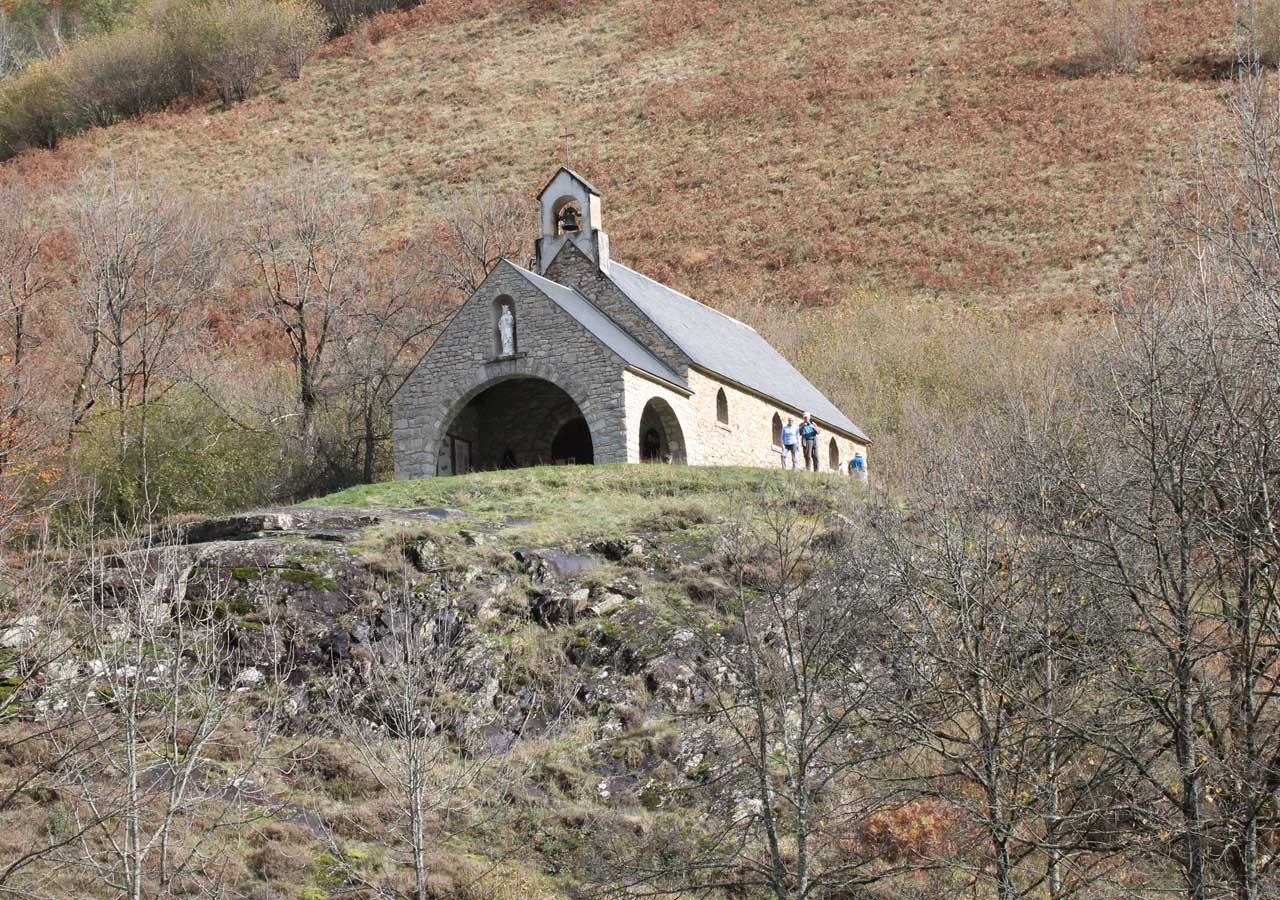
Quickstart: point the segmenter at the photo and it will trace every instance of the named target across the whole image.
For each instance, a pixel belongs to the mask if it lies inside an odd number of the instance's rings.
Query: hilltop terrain
[[[147,416],[152,434],[175,427],[166,455],[180,468],[190,443],[172,423],[188,414],[215,446],[267,445],[235,463],[254,467],[248,499],[208,486],[182,502],[169,487],[159,491],[162,510],[203,510],[303,497],[387,472],[385,400],[478,276],[453,279],[458,256],[475,265],[454,227],[478,193],[494,200],[487,241],[519,261],[533,249],[525,212],[547,175],[566,160],[600,187],[614,258],[752,325],[877,443],[877,466],[889,477],[916,453],[934,418],[966,418],[994,400],[1011,380],[1034,376],[1059,344],[1091,347],[1097,311],[1133,278],[1196,151],[1232,94],[1227,8],[1182,1],[1142,4],[1144,42],[1131,70],[1102,58],[1111,12],[1133,4],[990,0],[976,4],[811,2],[594,0],[433,0],[408,11],[379,16],[309,59],[298,80],[269,76],[258,95],[232,106],[194,105],[95,130],[6,164],[6,179],[36,186],[23,202],[38,274],[15,270],[7,278],[41,286],[5,337],[13,384],[39,387],[11,400],[48,471],[80,474],[100,484],[120,482],[128,430],[109,420],[137,401],[92,374],[97,281],[114,270],[92,232],[126,208],[179,247],[201,235],[198,275],[176,308],[178,342],[158,359],[168,399],[193,388],[200,400]],[[327,219],[321,265],[341,267],[329,306],[381,310],[377,316],[325,316],[316,305],[295,313],[311,331],[335,321],[344,336],[297,347],[260,263],[315,251],[288,237],[308,191]],[[377,361],[356,362],[366,331],[383,316],[397,339],[379,331]],[[320,450],[287,430],[320,421]],[[264,453],[280,460],[273,470],[256,465]],[[161,273],[172,282],[191,280],[179,269]],[[30,224],[52,220],[47,235]]]

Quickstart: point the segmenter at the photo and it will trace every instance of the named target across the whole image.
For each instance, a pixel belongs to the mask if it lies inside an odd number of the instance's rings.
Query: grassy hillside
[[[863,288],[1039,314],[1086,308],[1122,276],[1140,247],[1153,207],[1213,115],[1225,84],[1208,77],[1221,70],[1229,35],[1229,5],[1176,0],[1146,4],[1148,53],[1133,75],[1097,74],[1092,67],[1091,5],[1063,0],[979,0],[961,5],[912,0],[891,4],[826,0],[781,5],[750,0],[564,0],[431,4],[381,20],[311,64],[299,82],[285,82],[234,109],[196,108],[108,128],[12,164],[10,170],[62,174],[109,156],[132,161],[212,195],[232,197],[253,180],[303,160],[318,160],[397,202],[396,230],[427,228],[451,193],[472,183],[529,195],[567,154],[606,194],[606,224],[618,257],[713,304],[740,311],[746,298],[831,304]]]

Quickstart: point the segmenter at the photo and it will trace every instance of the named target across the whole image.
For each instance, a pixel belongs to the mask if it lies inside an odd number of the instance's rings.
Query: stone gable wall
[[[478,393],[502,379],[526,376],[546,379],[570,394],[590,426],[596,462],[620,462],[627,459],[622,362],[577,322],[506,263],[495,270],[455,316],[391,403],[396,478],[410,478],[435,475],[441,442],[453,417]],[[515,359],[498,360],[494,336],[493,301],[504,294],[515,301],[517,352]],[[520,409],[512,409],[512,417],[520,417]]]
[[[571,245],[566,245],[549,267],[546,277],[576,289],[677,373],[683,375],[691,361],[674,342],[632,303],[630,299],[610,280],[602,274],[594,262]]]

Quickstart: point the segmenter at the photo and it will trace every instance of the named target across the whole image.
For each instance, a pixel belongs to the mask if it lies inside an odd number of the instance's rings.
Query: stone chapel
[[[540,193],[541,234],[536,243],[536,272],[503,260],[460,308],[392,399],[395,477],[410,478],[544,464],[671,462],[677,464],[779,467],[782,422],[809,412],[821,430],[819,446],[823,470],[843,473],[854,452],[868,459],[868,437],[753,329],[613,260],[603,227],[601,194],[583,178],[562,166]]]

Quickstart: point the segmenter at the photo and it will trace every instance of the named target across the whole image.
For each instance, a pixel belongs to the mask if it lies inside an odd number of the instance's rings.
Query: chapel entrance
[[[665,400],[655,397],[648,401],[642,412],[640,423],[640,456],[642,462],[669,462],[675,464],[687,464],[687,453],[682,431],[673,409]]]
[[[566,392],[550,382],[540,378],[520,377],[497,382],[476,395],[458,412],[445,430],[438,455],[437,472],[442,475],[550,464],[590,464],[594,462],[594,449],[589,426],[580,408]],[[457,452],[460,446],[466,446],[464,455]]]

